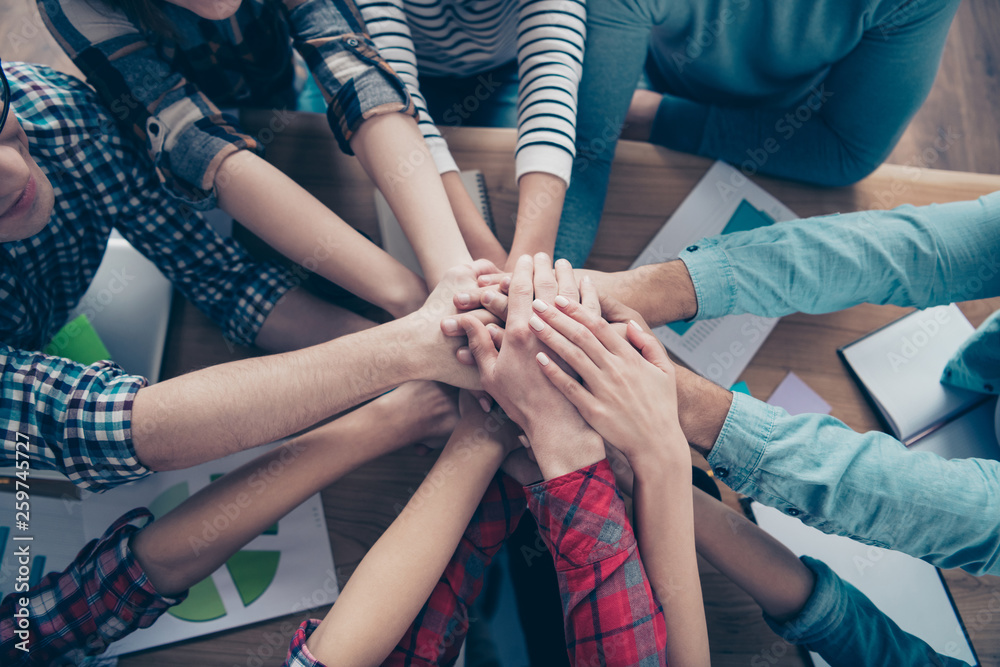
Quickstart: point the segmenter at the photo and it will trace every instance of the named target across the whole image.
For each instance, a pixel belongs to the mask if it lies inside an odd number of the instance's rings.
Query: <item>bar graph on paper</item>
[[[716,162],[634,262],[631,268],[674,259],[685,249],[710,236],[746,231],[797,218],[793,212],[765,191],[751,182],[737,170],[722,162]],[[670,323],[653,331],[670,352],[698,373],[726,387],[734,383],[771,332],[777,320],[749,315],[735,315],[712,320]]]

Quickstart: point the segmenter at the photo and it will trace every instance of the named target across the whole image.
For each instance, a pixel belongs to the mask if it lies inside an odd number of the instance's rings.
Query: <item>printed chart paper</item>
[[[161,616],[150,628],[137,631],[108,648],[107,656],[119,655],[226,630],[332,603],[339,592],[320,495],[316,494],[263,532],[208,578],[191,589],[187,599]],[[160,473],[102,494],[85,494],[83,500],[32,497],[33,564],[32,584],[48,571],[64,569],[89,540],[100,536],[118,517],[134,507],[148,507],[158,518],[219,477],[262,454],[274,444],[181,471]],[[210,522],[197,528],[189,539],[194,559],[196,550],[216,539],[240,507],[233,505],[220,507]],[[266,490],[272,485],[290,483],[276,466],[247,480],[245,506],[255,502],[267,502]],[[11,527],[7,519],[0,519],[0,555],[0,592],[12,593],[15,573],[9,560]]]
[[[797,219],[796,215],[779,201],[745,177],[741,172],[722,162],[716,162],[634,262],[631,268],[676,259],[682,250],[704,238],[719,234],[748,230],[779,222]],[[778,320],[750,315],[735,315],[716,319],[693,322],[676,322],[654,329],[655,334],[668,350],[698,373],[724,386],[733,384],[759,349]]]

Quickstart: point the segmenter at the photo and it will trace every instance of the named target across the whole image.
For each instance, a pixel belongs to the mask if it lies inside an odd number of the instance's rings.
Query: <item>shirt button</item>
[[[795,508],[787,508],[786,513],[790,516],[797,516],[801,514],[801,511]]]
[[[713,468],[713,472],[716,477],[720,479],[723,479],[727,477],[729,473],[729,469],[720,466]]]
[[[359,43],[357,39],[353,38],[347,38],[346,43],[351,47],[357,47]]]
[[[694,252],[698,250],[699,249],[699,245],[691,245],[686,248],[686,251],[690,252]]]

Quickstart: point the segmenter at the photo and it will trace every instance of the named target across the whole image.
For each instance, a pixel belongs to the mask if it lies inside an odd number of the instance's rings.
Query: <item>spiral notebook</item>
[[[419,275],[423,276],[422,270],[412,247],[387,201],[380,191],[376,189],[374,193],[377,220],[383,249],[405,266]],[[468,170],[460,172],[462,182],[489,227],[495,234],[495,227],[484,176],[480,170]]]

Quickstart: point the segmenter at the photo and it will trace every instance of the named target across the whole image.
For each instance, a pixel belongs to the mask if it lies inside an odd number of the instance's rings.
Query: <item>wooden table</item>
[[[794,315],[783,318],[742,376],[755,397],[767,398],[789,370],[797,373],[833,407],[833,415],[859,431],[879,429],[878,422],[835,354],[836,348],[898,317],[908,309],[865,305],[823,316]],[[643,143],[623,142],[619,145],[601,231],[588,267],[616,271],[627,267],[711,165],[709,160],[673,152]],[[432,461],[407,450],[371,463],[322,492],[338,576],[342,584],[395,515],[394,507],[406,502]],[[764,178],[753,179],[802,217],[866,209],[971,199],[1000,189],[1000,177],[885,165],[863,182],[850,188],[822,189]],[[337,148],[322,115],[294,114],[267,145],[268,159],[362,231],[378,241],[371,184],[355,159],[344,156]],[[768,630],[755,603],[704,561],[702,575],[714,665],[804,665],[802,658]],[[306,614],[300,614],[122,659],[123,666],[186,666],[280,665],[292,630]],[[515,136],[511,130],[458,128],[445,132],[458,165],[484,172],[501,242],[510,247],[517,198],[512,159]],[[164,366],[164,378],[205,366],[257,354],[253,349],[228,347],[218,330],[180,296],[175,300]],[[973,577],[959,571],[944,573],[983,665],[1000,665],[1000,577]],[[975,326],[1000,305],[1000,297],[961,305]],[[278,117],[269,112],[250,112],[244,116],[245,128],[255,133]],[[735,506],[738,497],[724,486],[725,500]]]

